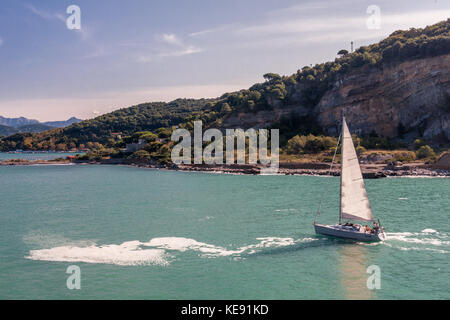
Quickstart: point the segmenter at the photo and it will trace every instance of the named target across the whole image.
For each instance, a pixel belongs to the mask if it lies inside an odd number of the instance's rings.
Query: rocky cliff
[[[294,113],[302,117],[309,116],[316,120],[325,133],[334,135],[338,133],[341,115],[345,116],[352,132],[362,135],[376,134],[391,138],[400,136],[412,139],[420,135],[430,140],[450,140],[450,54],[427,58],[412,60],[400,63],[393,63],[375,67],[364,66],[338,79],[314,107],[302,105],[301,84],[294,85],[291,89],[290,104],[282,106],[275,98],[269,104],[273,110],[262,110],[254,113],[240,112],[232,114],[223,121],[223,126],[229,128],[242,127],[246,128],[253,127],[257,128],[266,127],[279,121],[284,116],[288,116]]]
[[[409,61],[394,65],[390,65],[372,69],[366,68],[358,72],[354,72],[336,82],[331,90],[325,94],[313,111],[323,129],[328,132],[335,135],[341,114],[345,115],[353,132],[365,135],[375,132],[380,135],[388,137],[394,137],[408,133],[413,136],[423,135],[427,139],[444,138],[450,141],[450,55],[429,58]]]

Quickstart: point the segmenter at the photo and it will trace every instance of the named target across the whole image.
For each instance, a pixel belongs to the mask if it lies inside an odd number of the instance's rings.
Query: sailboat
[[[361,241],[382,241],[386,239],[386,234],[384,228],[374,220],[365,187],[363,178],[351,135],[344,117],[342,118],[342,128],[330,168],[330,173],[336,156],[336,152],[340,141],[342,138],[341,159],[340,192],[340,205],[339,224],[331,225],[317,224],[315,218],[313,223],[316,234],[356,240]],[[321,201],[316,216],[320,215]],[[370,222],[374,223],[372,228],[366,224]],[[324,196],[326,188],[326,184],[324,187]]]

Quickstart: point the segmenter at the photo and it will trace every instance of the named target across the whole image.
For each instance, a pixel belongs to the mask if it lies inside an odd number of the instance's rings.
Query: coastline
[[[378,165],[370,164],[361,166],[364,179],[375,179],[391,177],[408,177],[412,178],[425,177],[450,177],[450,170],[437,169],[416,164],[411,166],[409,165],[393,168],[386,165]],[[293,165],[288,165],[281,163],[277,175],[291,175],[314,176],[340,176],[340,170],[339,165],[335,166],[330,172],[328,163],[308,163]],[[226,174],[259,175],[263,167],[259,166],[241,165],[226,165],[216,166],[194,165],[182,165],[175,168],[168,168],[169,170],[195,172],[205,172]],[[132,166],[147,167],[140,165],[134,165]]]
[[[264,166],[260,165],[238,164],[231,164],[214,165],[200,164],[162,165],[151,162],[130,160],[129,159],[115,158],[106,159],[101,161],[87,161],[67,158],[65,159],[41,160],[11,159],[0,161],[0,166],[65,165],[121,165],[142,168],[176,171],[193,172],[203,172],[221,174],[250,175],[260,175]],[[390,164],[365,163],[361,163],[361,170],[365,179],[375,179],[389,177],[450,177],[450,170],[433,167],[433,165],[426,164],[422,162],[415,162],[398,165]],[[330,172],[330,164],[322,162],[286,162],[280,161],[277,175],[328,176],[326,175],[340,176],[340,164],[335,164]]]
[[[0,160],[0,166],[23,166],[44,165],[74,165],[75,163],[68,159],[48,160],[35,160],[13,159],[9,159],[7,160]]]
[[[221,174],[250,175],[260,175],[261,171],[264,167],[260,165],[237,164],[229,165],[225,164],[221,165],[198,165],[194,164],[170,165],[161,165],[153,163],[130,161],[126,159],[108,159],[101,161],[85,161],[64,159],[52,160],[15,160],[0,161],[0,166],[24,166],[47,165],[119,165],[141,168],[188,172],[201,172]],[[374,179],[390,177],[408,177],[412,178],[427,177],[450,177],[450,170],[435,168],[431,165],[418,162],[394,166],[383,164],[361,164],[362,173],[365,179]],[[279,171],[274,174],[281,175],[325,176],[330,175],[339,177],[340,173],[339,164],[334,165],[333,169],[329,171],[330,163],[316,163],[310,162],[300,163],[280,162]]]

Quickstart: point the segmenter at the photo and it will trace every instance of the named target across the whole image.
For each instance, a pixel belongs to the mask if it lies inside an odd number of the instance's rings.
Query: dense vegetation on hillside
[[[8,136],[17,133],[18,131],[17,129],[9,126],[4,125],[0,125],[0,137],[3,136]]]
[[[206,126],[221,127],[223,120],[231,114],[238,112],[246,112],[250,113],[266,109],[281,108],[298,103],[313,108],[336,80],[354,70],[363,70],[368,67],[377,68],[387,64],[450,53],[450,19],[437,24],[421,29],[412,29],[405,31],[396,31],[387,38],[376,44],[358,48],[355,52],[351,53],[341,50],[340,57],[330,62],[304,67],[291,76],[282,76],[272,73],[264,74],[265,82],[256,84],[247,89],[225,94],[215,99],[178,99],[169,103],[159,102],[145,103],[116,111],[60,129],[34,134],[19,133],[0,140],[0,150],[28,149],[33,150],[66,150],[76,148],[98,149],[102,147],[115,148],[123,146],[125,141],[137,140],[136,132],[149,131],[155,132],[159,128],[166,128],[156,133],[160,138],[170,134],[171,127],[177,125],[190,129],[194,120],[202,120]],[[294,135],[321,134],[320,130],[311,118],[299,119],[293,115],[277,124],[282,135],[280,143],[283,148]],[[148,151],[156,155],[160,150],[154,146]]]

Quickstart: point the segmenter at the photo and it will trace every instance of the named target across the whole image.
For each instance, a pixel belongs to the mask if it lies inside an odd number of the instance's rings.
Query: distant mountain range
[[[0,116],[0,136],[9,136],[21,132],[27,132],[34,133],[46,131],[51,129],[58,128],[66,127],[74,123],[82,122],[82,120],[75,117],[71,117],[70,119],[63,121],[54,121],[40,122],[34,119],[28,119],[24,117],[12,118],[7,118]]]
[[[51,121],[43,122],[43,124],[48,126],[61,128],[62,127],[66,127],[74,123],[77,123],[82,121],[82,120],[75,117],[71,117],[71,118],[65,121]]]

